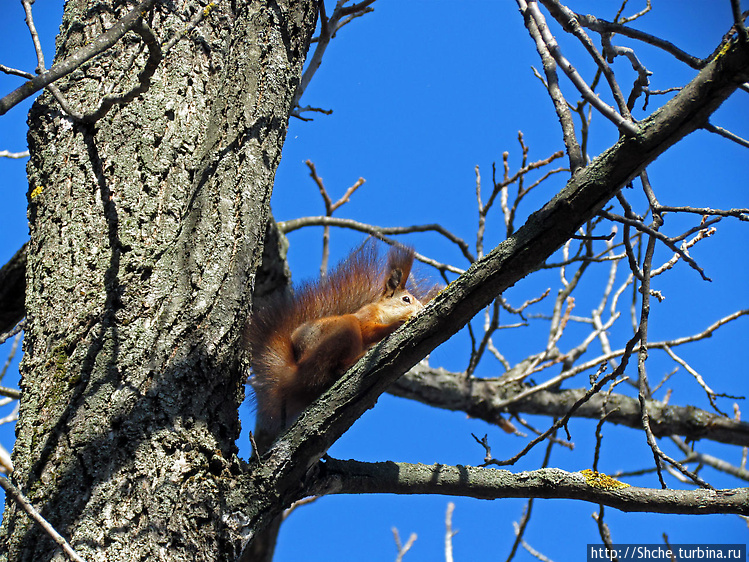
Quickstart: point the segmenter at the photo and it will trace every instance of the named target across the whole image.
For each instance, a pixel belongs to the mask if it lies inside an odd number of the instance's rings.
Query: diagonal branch
[[[11,483],[9,478],[0,478],[0,485],[4,490],[29,516],[32,519],[41,526],[44,530],[58,545],[64,552],[69,559],[75,562],[85,562],[83,558],[74,550],[66,539],[56,531],[56,529],[47,521],[17,487]]]
[[[30,80],[12,92],[0,99],[0,115],[4,114],[13,107],[38,91],[78,68],[87,61],[111,47],[138,24],[144,13],[153,6],[156,0],[144,0],[126,15],[115,23],[111,28],[88,44],[66,59],[54,65],[49,70]]]
[[[578,22],[583,26],[603,34],[604,33],[615,33],[641,41],[659,48],[667,52],[680,61],[695,69],[700,69],[704,67],[707,61],[693,56],[683,51],[673,44],[660,38],[638,30],[626,26],[619,23],[610,22],[591,15],[587,15],[578,13],[575,16]]]
[[[564,143],[568,153],[571,171],[574,173],[585,165],[585,156],[576,137],[574,124],[569,106],[560,88],[556,70],[557,64],[550,51],[549,47],[543,37],[540,26],[529,10],[527,2],[523,0],[517,0],[524,18],[525,24],[531,36],[536,44],[536,48],[541,58],[546,78],[545,85],[554,106],[561,125]]]
[[[536,22],[542,38],[553,58],[577,89],[585,100],[598,110],[602,115],[614,123],[621,132],[634,137],[638,131],[637,125],[633,123],[599,98],[570,62],[562,53],[556,40],[547,27],[544,18],[535,1],[529,1],[524,8],[522,0],[518,0],[523,11],[527,10]]]

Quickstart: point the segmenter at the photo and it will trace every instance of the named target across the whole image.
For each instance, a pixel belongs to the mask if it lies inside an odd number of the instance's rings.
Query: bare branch
[[[0,447],[0,473],[7,475],[13,472],[14,468],[10,454],[1,444]]]
[[[404,556],[410,549],[413,545],[417,537],[417,533],[411,533],[408,540],[405,544],[406,545],[402,544],[399,533],[397,528],[393,527],[392,530],[394,537],[395,542],[398,550],[396,558],[396,562],[402,562]]]
[[[323,179],[318,174],[315,165],[312,161],[306,159],[305,163],[310,170],[310,176],[317,185],[324,202],[327,217],[331,217],[334,211],[349,201],[351,196],[359,187],[365,183],[364,178],[359,178],[346,192],[339,200],[333,203],[324,185]],[[321,262],[320,273],[321,277],[325,277],[327,273],[327,268],[329,256],[330,225],[324,225],[322,241],[323,243],[323,256]]]
[[[744,309],[735,312],[725,317],[720,319],[698,334],[694,335],[667,341],[651,343],[649,348],[662,348],[667,345],[673,347],[700,340],[710,337],[719,328],[727,323],[744,316],[749,315],[749,309]]]
[[[744,21],[746,14],[742,13],[740,0],[730,0],[731,7],[734,20],[734,25],[741,40],[745,42],[749,42],[749,32],[746,27]]]
[[[317,216],[319,217],[306,217],[278,222],[278,228],[285,234],[307,226],[324,226],[328,225],[347,228],[380,237],[386,235],[398,235],[417,232],[437,232],[458,246],[467,260],[472,263],[476,258],[471,254],[466,242],[453,234],[442,226],[438,224],[416,225],[405,227],[385,227],[375,226],[359,222],[352,219],[345,219],[333,217]],[[432,260],[417,256],[417,259],[442,271],[449,271],[460,275],[464,270],[445,264],[441,264]]]
[[[599,392],[604,385],[622,375],[627,364],[631,353],[640,336],[638,333],[628,342],[622,359],[622,363],[611,373],[603,377],[587,391],[583,397],[573,404],[563,417],[557,421],[545,432],[528,443],[524,449],[509,459],[502,461],[492,460],[489,464],[501,466],[512,465],[530,451],[533,447],[555,431],[561,427],[565,427],[569,420],[577,409],[590,399],[593,395]]]
[[[472,417],[494,424],[503,411],[561,417],[585,396],[587,388],[559,389],[554,384],[538,390],[534,387],[524,388],[509,384],[500,379],[476,379],[466,380],[462,373],[454,373],[420,364],[398,380],[388,390],[391,394],[419,401],[434,407],[455,411],[463,411]],[[669,405],[656,400],[648,400],[648,407],[651,414],[651,428],[655,436],[682,435],[691,440],[705,439],[742,446],[749,446],[749,423],[714,414],[696,407]],[[602,412],[606,414],[608,422],[642,430],[640,405],[637,399],[621,394],[614,393],[606,397],[597,395],[592,397],[574,412],[573,416],[599,420]],[[586,363],[587,368],[595,368],[598,363]],[[516,400],[521,394],[524,398]]]
[[[350,22],[355,18],[372,11],[371,5],[376,0],[365,0],[347,7],[343,6],[344,2],[338,1],[332,15],[328,18],[324,11],[324,3],[320,2],[320,9],[321,31],[315,50],[309,61],[298,86],[292,105],[292,115],[299,118],[299,101],[319,68],[326,50],[331,40],[339,29]]]
[[[574,499],[604,505],[627,512],[677,513],[685,514],[731,513],[749,514],[749,488],[741,488],[724,491],[703,489],[687,490],[656,489],[622,486],[591,485],[582,474],[549,468],[515,474],[507,470],[462,466],[412,464],[391,462],[373,463],[329,459],[320,465],[320,477],[311,485],[312,490],[324,490],[329,493],[349,494],[354,493],[437,494],[472,497],[480,499],[517,498],[559,498]]]
[[[535,20],[544,42],[548,48],[549,52],[578,90],[584,99],[599,111],[605,117],[615,124],[619,130],[630,136],[636,136],[640,133],[638,127],[621,115],[613,108],[604,102],[594,93],[568,60],[562,54],[558,44],[546,25],[544,17],[541,13],[535,1],[529,1],[526,6],[531,17]],[[518,0],[521,5],[526,3],[522,0]],[[521,7],[521,11],[525,9]]]
[[[0,64],[0,71],[7,74],[19,76],[28,79],[33,79],[35,75],[21,70],[20,70],[5,66]]]
[[[542,562],[552,562],[550,559],[535,549],[523,538],[521,534],[522,530],[520,526],[515,522],[513,522],[513,528],[515,532],[516,536],[516,541],[532,556]]]
[[[62,549],[68,558],[76,562],[85,562],[85,560],[79,555],[74,550],[64,537],[63,538],[34,507],[18,488],[13,485],[8,478],[4,478],[0,477],[0,485],[11,498],[35,521],[42,527],[45,531]]]
[[[453,551],[452,538],[459,532],[456,530],[454,531],[452,527],[452,517],[455,506],[454,502],[448,502],[446,510],[445,521],[445,562],[453,562]]]
[[[601,538],[603,543],[607,548],[612,549],[613,547],[613,542],[608,525],[604,521],[604,505],[599,505],[599,512],[592,514],[592,516],[596,522],[599,530],[599,534]]]
[[[686,254],[688,249],[690,248],[698,242],[713,235],[716,231],[713,227],[712,229],[705,229],[699,230],[698,234],[689,241],[684,241],[680,247],[681,251]],[[671,259],[656,269],[652,271],[651,276],[656,276],[673,267],[677,263],[681,256],[682,255],[676,252]]]
[[[612,62],[614,57],[619,56],[624,56],[629,59],[632,67],[637,73],[638,76],[634,83],[633,88],[627,101],[626,105],[629,111],[633,110],[636,99],[645,91],[647,91],[649,84],[649,76],[653,74],[641,63],[633,49],[625,47],[613,45],[611,41],[611,34],[602,34],[601,39],[609,62]]]
[[[25,329],[26,325],[26,320],[27,319],[23,318],[18,322],[8,331],[0,334],[0,344],[1,344],[8,340],[10,337],[17,336]],[[4,377],[5,369],[2,372],[2,376],[0,376],[0,381]]]
[[[318,500],[321,496],[310,496],[296,501],[289,507],[285,509],[282,515],[282,520],[286,520],[295,510],[306,505],[312,504]]]
[[[706,482],[695,473],[689,470],[682,464],[663,452],[657,443],[651,428],[648,404],[645,399],[651,399],[651,391],[645,367],[645,363],[648,356],[648,330],[650,307],[650,286],[652,259],[655,251],[656,237],[651,235],[648,240],[648,244],[643,262],[642,298],[640,324],[638,331],[640,339],[640,348],[638,352],[638,377],[639,399],[642,415],[642,423],[648,444],[653,452],[656,468],[661,485],[665,489],[666,485],[662,475],[660,461],[665,461],[702,487],[712,489],[711,485]],[[656,230],[661,226],[662,222],[660,215],[654,213],[654,226]]]
[[[693,258],[685,251],[675,245],[672,239],[640,221],[614,214],[604,210],[600,210],[599,215],[607,219],[624,224],[626,228],[630,226],[640,231],[650,235],[663,243],[682,258],[691,267],[701,275],[704,280],[709,281],[711,280]],[[634,274],[641,278],[641,272],[638,276],[639,269],[635,264],[634,254],[630,254],[631,246],[628,246],[628,256],[632,255],[630,262]]]
[[[521,519],[519,523],[513,523],[516,537],[510,552],[506,560],[509,562],[513,559],[519,546],[529,549],[524,540],[524,534],[528,526],[532,512],[534,503],[534,498],[529,498]],[[552,449],[555,443],[560,442],[553,434],[549,439],[541,468],[546,468],[549,463]]]
[[[540,0],[549,11],[552,16],[562,25],[564,29],[576,37],[581,42],[596,64],[608,83],[621,115],[627,122],[631,122],[632,118],[629,104],[625,102],[623,94],[614,76],[613,72],[602,55],[595,46],[576,20],[573,12],[556,0]],[[604,47],[615,53],[610,43],[603,42]],[[613,59],[610,51],[608,58],[610,63]],[[589,100],[594,107],[598,108],[598,104]],[[587,82],[581,82],[588,88]],[[590,94],[595,95],[591,88]]]
[[[17,152],[11,152],[3,149],[0,153],[0,157],[3,157],[13,159],[18,159],[25,158],[29,156],[29,151]]]
[[[673,352],[670,347],[666,345],[667,346],[663,346],[664,351],[677,363],[683,367],[688,373],[694,377],[698,384],[702,387],[706,394],[710,403],[717,412],[723,415],[727,415],[720,411],[715,403],[715,399],[717,395],[707,384],[701,375],[684,360]]]
[[[641,11],[636,13],[631,16],[624,17],[620,17],[624,10],[629,0],[623,0],[621,6],[614,19],[615,22],[622,23],[627,23],[633,21],[642,17],[646,14],[651,11],[652,7],[651,0],[646,0],[646,6]]]
[[[16,400],[20,399],[21,395],[20,391],[16,389],[5,387],[0,387],[0,396],[4,396]]]
[[[626,26],[619,23],[614,23],[589,15],[576,13],[575,17],[580,24],[599,33],[615,33],[641,41],[659,48],[667,52],[673,56],[678,60],[696,69],[701,69],[707,64],[707,60],[698,58],[688,54],[677,47],[673,44],[660,38]]]
[[[707,123],[703,128],[708,131],[717,134],[734,142],[746,148],[749,148],[749,141],[723,128]]]
[[[145,0],[137,6],[108,30],[80,49],[75,53],[63,61],[54,65],[50,70],[30,80],[0,100],[0,115],[4,114],[10,109],[22,101],[53,82],[75,70],[88,60],[110,48],[128,32],[136,27],[141,19],[143,14],[153,6],[155,0]],[[159,47],[157,42],[154,47]]]
[[[714,456],[696,452],[689,447],[684,440],[676,436],[670,436],[670,438],[677,446],[687,456],[682,463],[697,462],[709,466],[720,471],[744,480],[749,481],[749,471],[744,467],[736,466]]]
[[[32,38],[37,58],[38,64],[36,70],[37,74],[40,74],[46,70],[43,53],[40,40],[34,23],[31,7],[32,1],[26,0],[22,0],[22,4],[25,12],[25,20]]]
[[[575,134],[574,124],[568,104],[561,91],[556,70],[556,63],[541,33],[540,25],[532,15],[529,8],[529,3],[524,0],[516,0],[522,14],[529,33],[535,42],[537,50],[541,58],[546,78],[545,85],[553,103],[561,124],[563,139],[570,162],[570,169],[573,174],[579,169],[585,166],[585,158]]]
[[[303,121],[312,121],[312,118],[301,117],[301,114],[305,112],[310,112],[321,113],[325,115],[331,115],[334,111],[331,109],[326,109],[314,107],[309,105],[302,107],[298,106],[291,114],[293,116]]]

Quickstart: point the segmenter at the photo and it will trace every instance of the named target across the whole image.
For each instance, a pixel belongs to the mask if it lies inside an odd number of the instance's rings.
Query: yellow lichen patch
[[[727,54],[727,53],[731,48],[737,41],[735,37],[733,37],[727,40],[726,40],[722,47],[718,53],[715,58],[716,60],[721,57]]]
[[[627,483],[621,482],[604,474],[588,469],[580,471],[580,472],[584,477],[588,485],[599,488],[612,489],[619,489],[629,487],[631,486]]]
[[[30,194],[30,198],[33,199],[42,193],[43,189],[43,186],[37,186],[32,190]]]

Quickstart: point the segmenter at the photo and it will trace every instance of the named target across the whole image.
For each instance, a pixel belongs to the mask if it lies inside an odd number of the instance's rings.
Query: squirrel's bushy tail
[[[257,414],[255,437],[256,454],[262,455],[296,415],[318,396],[372,345],[393,331],[437,293],[436,288],[418,282],[410,275],[414,257],[413,249],[400,246],[390,248],[386,258],[381,257],[376,242],[368,241],[354,251],[328,275],[316,281],[302,284],[293,293],[288,289],[256,303],[251,320],[246,325],[243,338],[244,347],[251,355],[252,374],[249,381],[254,391]],[[279,516],[259,533],[243,554],[242,562],[270,562],[281,520]]]
[[[383,290],[395,272],[402,277],[402,286],[422,303],[428,301],[436,291],[417,281],[410,275],[415,253],[410,247],[392,246],[385,257],[380,254],[377,242],[370,240],[360,246],[323,278],[299,285],[293,293],[289,290],[279,292],[255,304],[252,317],[245,327],[243,344],[251,355],[252,375],[249,380],[254,392],[260,426],[270,434],[271,441],[288,423],[285,398],[297,379],[297,359],[291,336],[299,326],[319,319],[354,314],[366,306],[383,300]],[[258,443],[261,452],[265,448]]]

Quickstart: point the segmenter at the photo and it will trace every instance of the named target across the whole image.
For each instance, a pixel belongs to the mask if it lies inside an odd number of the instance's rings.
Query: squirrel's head
[[[415,313],[424,308],[424,306],[417,297],[409,291],[406,287],[414,259],[414,253],[412,249],[400,246],[391,247],[388,257],[388,263],[387,276],[384,283],[382,298],[379,304],[380,313],[382,322],[387,324],[405,320]]]
[[[411,316],[425,307],[414,295],[404,288],[396,288],[386,293],[377,305],[381,323],[386,324],[390,324],[398,322],[404,322]]]

